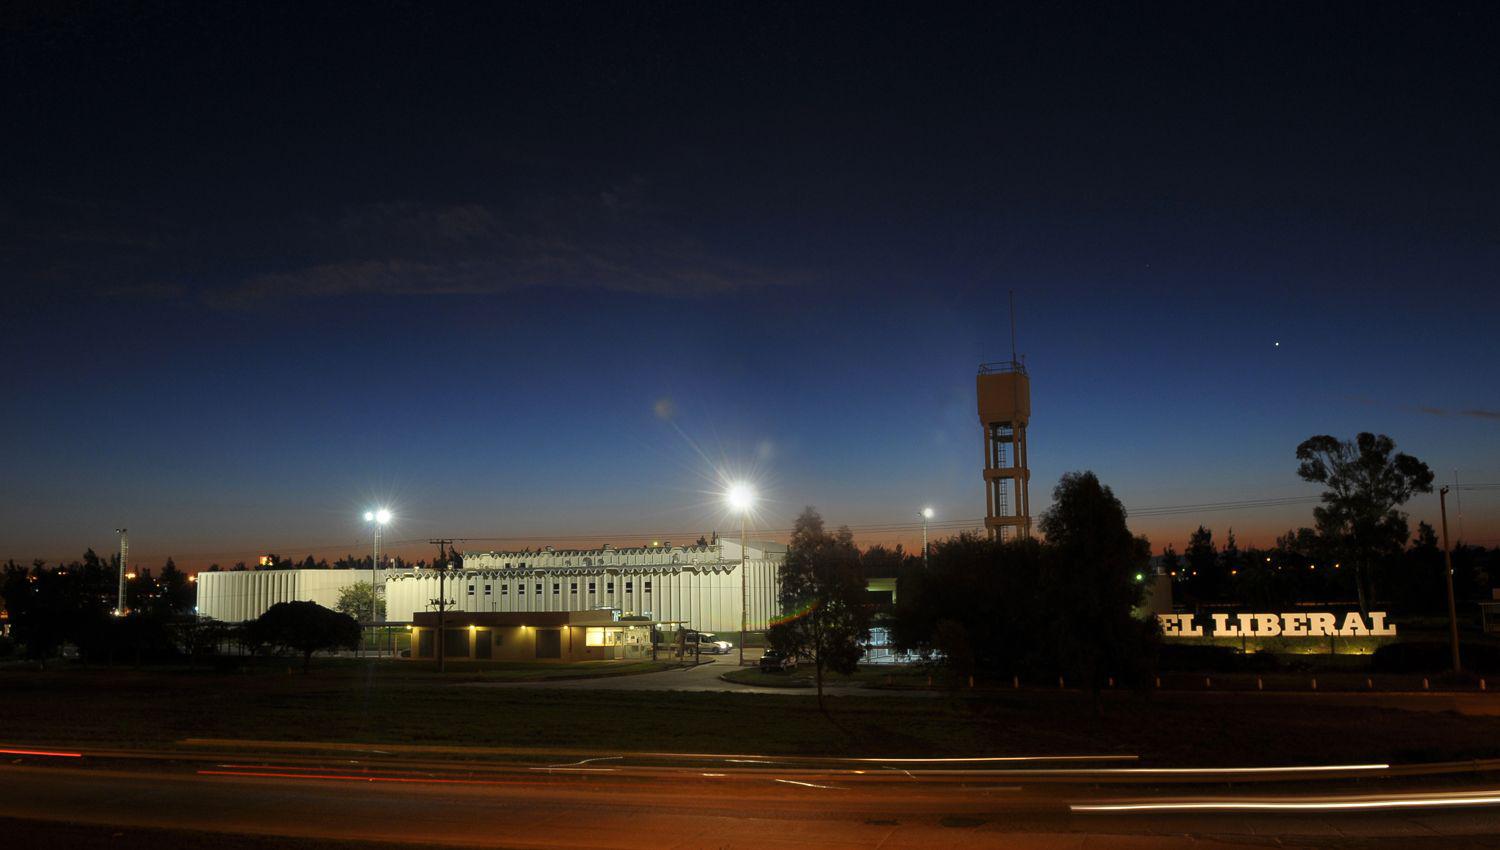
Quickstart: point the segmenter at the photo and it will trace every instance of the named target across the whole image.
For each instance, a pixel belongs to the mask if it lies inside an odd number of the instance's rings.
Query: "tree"
[[[1066,473],[1053,491],[1054,504],[1042,516],[1038,525],[1046,538],[1048,556],[1043,577],[1042,610],[1048,612],[1049,633],[1064,669],[1070,669],[1097,692],[1108,674],[1140,675],[1158,634],[1154,616],[1138,620],[1133,613],[1143,602],[1144,584],[1134,577],[1147,571],[1151,550],[1145,538],[1133,536],[1126,525],[1126,511],[1109,487],[1102,485],[1093,472]]]
[[[376,592],[375,586],[371,582],[365,581],[344,587],[340,592],[339,598],[334,609],[361,622],[370,616],[373,596],[377,619],[384,619],[386,608],[385,598]]]
[[[1041,606],[1044,547],[1034,539],[1003,542],[964,532],[956,537],[933,542],[926,569],[918,559],[902,573],[890,631],[896,648],[936,659],[950,670],[956,683],[980,671],[1007,678],[1012,675],[1055,675],[1059,672],[1048,641],[1037,639],[1047,625]]]
[[[1161,560],[1161,566],[1162,572],[1171,577],[1175,576],[1180,568],[1180,557],[1172,544],[1168,544],[1162,549]]]
[[[1185,574],[1180,577],[1185,585],[1191,588],[1194,596],[1203,597],[1210,595],[1208,590],[1212,585],[1218,566],[1218,553],[1213,540],[1212,531],[1201,525],[1190,536],[1187,546],[1184,551]]]
[[[1351,442],[1326,435],[1313,436],[1297,446],[1298,475],[1306,481],[1325,485],[1321,505],[1313,510],[1318,532],[1354,566],[1361,613],[1368,613],[1373,589],[1369,585],[1371,571],[1380,557],[1399,555],[1409,536],[1406,515],[1398,509],[1415,494],[1431,492],[1434,475],[1427,465],[1411,455],[1395,452],[1395,442],[1388,436],[1362,432]]]
[[[157,594],[153,601],[157,610],[164,614],[173,615],[191,613],[195,606],[196,592],[186,573],[178,568],[169,556],[157,581]]]
[[[304,673],[309,669],[311,656],[316,652],[342,648],[356,648],[360,638],[360,625],[351,617],[309,601],[278,602],[249,625],[249,643],[274,645],[301,652],[304,657]]]
[[[781,584],[780,603],[785,616],[768,629],[767,640],[773,649],[813,660],[819,709],[825,712],[824,679],[826,671],[853,673],[869,637],[869,611],[860,554],[847,527],[829,535],[817,510],[809,507],[797,518],[785,561],[779,570]]]

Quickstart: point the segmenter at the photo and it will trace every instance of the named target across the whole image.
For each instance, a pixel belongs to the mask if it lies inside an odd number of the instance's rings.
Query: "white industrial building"
[[[741,575],[749,630],[763,631],[778,612],[778,569],[785,557],[785,545],[752,541],[746,553],[738,540],[721,539],[705,546],[655,546],[559,550],[548,547],[538,550],[464,553],[461,567],[441,578],[449,610],[468,612],[557,612],[614,609],[624,616],[640,616],[663,622],[681,622],[694,629],[719,632],[737,631],[741,624]],[[199,614],[226,621],[252,620],[278,601],[308,600],[333,608],[343,587],[370,580],[369,570],[279,570],[203,573],[197,578]],[[382,570],[388,622],[410,622],[417,612],[437,610],[440,576],[436,570]]]
[[[287,601],[311,601],[331,609],[336,606],[343,589],[361,582],[368,584],[372,578],[372,570],[285,569],[281,570],[245,570],[198,573],[196,582],[197,610],[200,615],[227,622],[237,622],[257,618],[275,603]],[[391,570],[376,570],[374,576],[383,584],[389,577],[405,571]]]

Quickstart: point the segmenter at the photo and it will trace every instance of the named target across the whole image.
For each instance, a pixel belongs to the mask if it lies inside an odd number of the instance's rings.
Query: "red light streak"
[[[76,758],[81,758],[83,754],[74,752],[61,752],[30,750],[8,749],[0,749],[0,755],[38,756],[51,757]]]

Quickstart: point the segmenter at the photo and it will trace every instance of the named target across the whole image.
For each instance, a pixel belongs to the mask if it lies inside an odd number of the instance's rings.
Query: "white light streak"
[[[1084,804],[1070,804],[1071,811],[1083,813],[1116,813],[1182,811],[1248,811],[1265,812],[1288,811],[1349,811],[1467,807],[1500,805],[1500,789],[1474,792],[1397,795],[1299,799],[1295,798],[1254,798],[1243,800],[1213,800]]]

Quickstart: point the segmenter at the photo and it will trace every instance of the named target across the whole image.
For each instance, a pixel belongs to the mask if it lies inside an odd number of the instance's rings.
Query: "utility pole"
[[[1460,648],[1456,614],[1456,608],[1453,584],[1453,576],[1446,510],[1446,496],[1449,491],[1449,486],[1441,486],[1440,491],[1440,509],[1442,521],[1444,560],[1444,571],[1448,608],[1452,668],[1455,674],[1462,672],[1460,654]]]
[[[440,546],[438,558],[434,563],[434,568],[438,571],[439,585],[439,596],[436,600],[439,614],[436,641],[436,652],[440,673],[445,672],[446,611],[446,602],[445,581],[449,563],[448,547],[454,542],[450,539],[431,539],[428,543]]]
[[[748,553],[748,541],[746,537],[747,515],[749,511],[741,511],[741,538],[742,556],[740,569],[741,587],[741,624],[739,644],[739,666],[743,667],[744,663],[745,643],[748,621],[747,603],[748,597],[747,591]],[[695,652],[695,664],[698,659]],[[701,647],[701,637],[699,643]]]
[[[119,537],[119,544],[120,548],[117,590],[117,603],[115,611],[116,616],[124,616],[126,606],[126,577],[128,557],[128,530],[122,527],[115,530]]]

